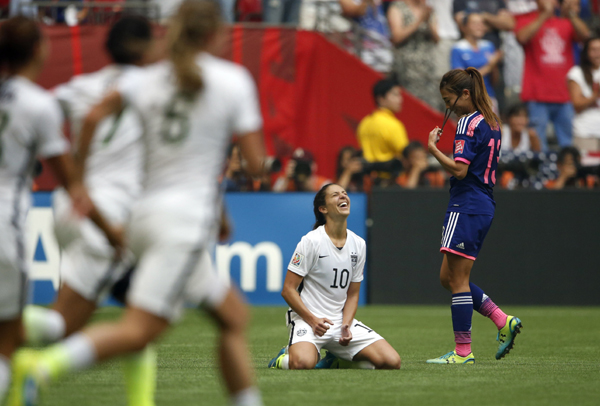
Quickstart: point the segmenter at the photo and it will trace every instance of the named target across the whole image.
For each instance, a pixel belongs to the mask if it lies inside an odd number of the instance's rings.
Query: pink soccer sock
[[[494,323],[497,327],[499,329],[503,328],[506,324],[507,316],[499,307],[495,307],[497,308],[491,313],[489,317]]]
[[[457,343],[455,349],[456,352],[458,356],[464,357],[468,356],[471,352],[471,343]]]

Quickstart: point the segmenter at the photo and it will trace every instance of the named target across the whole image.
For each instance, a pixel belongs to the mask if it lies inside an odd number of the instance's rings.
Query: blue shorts
[[[477,215],[452,212],[448,211],[446,214],[442,234],[442,238],[440,252],[448,252],[473,260],[475,260],[482,246],[484,240],[492,224],[493,216],[489,215]]]

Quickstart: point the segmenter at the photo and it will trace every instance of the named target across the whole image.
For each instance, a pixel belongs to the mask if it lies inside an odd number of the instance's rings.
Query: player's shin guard
[[[156,373],[157,355],[155,350],[152,345],[148,345],[144,350],[138,353],[127,356],[123,362],[123,368],[127,392],[128,402],[129,406],[153,406],[156,383]]]
[[[470,292],[463,292],[452,295],[452,304],[451,308],[453,327],[455,336],[456,348],[456,353],[463,358],[471,353],[471,328],[473,308],[473,300]]]
[[[23,314],[23,323],[26,340],[29,344],[34,344],[36,345],[58,341],[64,337],[66,330],[65,321],[62,315],[55,310],[49,309],[43,307],[30,305],[25,307]]]

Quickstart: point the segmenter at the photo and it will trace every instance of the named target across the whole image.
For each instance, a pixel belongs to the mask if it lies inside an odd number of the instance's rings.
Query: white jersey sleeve
[[[233,132],[237,134],[243,134],[257,131],[261,129],[262,125],[262,118],[260,112],[256,88],[255,84],[250,74],[246,69],[242,69],[239,84],[239,97],[236,98],[235,114],[233,118]]]
[[[312,241],[305,235],[298,244],[287,269],[304,278],[314,266],[318,257],[318,247],[315,247]]]
[[[139,92],[139,87],[144,85],[143,76],[144,69],[138,69],[134,70],[131,70],[123,74],[119,79],[116,86],[116,89],[120,94],[123,99],[125,105],[133,104],[136,96]]]
[[[355,266],[353,262],[353,270],[352,281],[353,283],[360,282],[364,279],[363,273],[366,260],[366,245],[363,239],[357,236],[358,253],[356,264]]]
[[[62,130],[63,122],[61,109],[57,101],[49,97],[45,104],[47,105],[40,109],[36,118],[35,127],[38,138],[38,148],[37,152],[40,157],[46,158],[61,155],[68,152],[69,146]]]

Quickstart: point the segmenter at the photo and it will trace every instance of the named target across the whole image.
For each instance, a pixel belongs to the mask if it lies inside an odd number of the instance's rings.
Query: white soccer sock
[[[38,306],[30,306],[25,307],[23,314],[23,323],[27,342],[31,344],[40,344],[54,342],[64,337],[66,330],[65,320],[61,314],[54,310],[45,308]]]
[[[77,371],[89,368],[90,367],[95,364],[96,358],[96,351],[92,341],[84,334],[80,333],[77,333],[64,340],[61,346],[65,352],[68,362],[67,370],[72,371]]]
[[[282,359],[280,365],[281,365],[281,369],[289,370],[289,354],[285,354],[285,355]]]
[[[1,405],[10,385],[11,375],[10,361],[4,356],[0,354],[0,403]]]
[[[263,406],[262,398],[259,390],[255,387],[249,387],[231,396],[231,404],[234,406]]]

